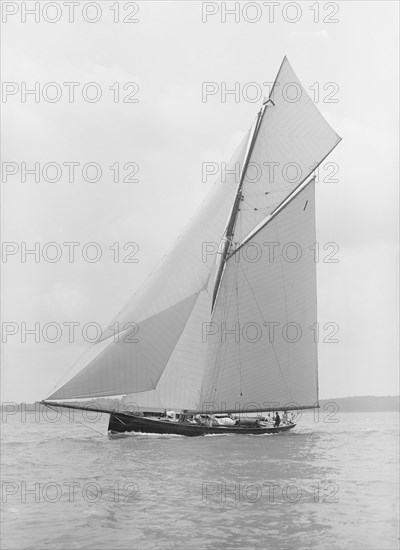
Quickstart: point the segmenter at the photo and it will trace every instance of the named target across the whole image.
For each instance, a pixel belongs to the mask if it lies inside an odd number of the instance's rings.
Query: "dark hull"
[[[145,417],[136,416],[118,413],[114,413],[110,415],[108,431],[111,436],[130,432],[134,432],[162,434],[171,434],[189,436],[198,436],[212,434],[241,434],[248,435],[275,434],[288,431],[296,426],[292,424],[266,428],[264,427],[232,426],[214,426],[210,427],[203,425],[192,424],[188,423],[172,422]]]

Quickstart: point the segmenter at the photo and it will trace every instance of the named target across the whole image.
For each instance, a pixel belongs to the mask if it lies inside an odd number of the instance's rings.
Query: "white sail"
[[[316,302],[316,266],[311,248],[315,242],[315,219],[314,180],[291,199],[241,248],[228,259],[209,331],[206,369],[201,398],[200,410],[264,410],[276,403],[276,408],[282,409],[290,403],[305,407],[314,406],[318,398],[317,387],[317,346],[312,328],[317,319]]]
[[[51,396],[51,399],[69,399],[119,395],[132,391],[143,391],[155,388],[160,377],[186,325],[197,299],[197,293],[145,320],[136,326],[111,338],[107,347],[80,372]]]
[[[242,188],[242,199],[234,230],[233,243],[239,243],[298,186],[307,178],[339,142],[340,138],[323,117],[301,84],[285,56],[279,71],[268,102],[264,112]]]
[[[48,399],[73,399],[117,395],[152,390],[156,387],[160,377],[167,365],[196,303],[199,293],[207,287],[217,255],[216,251],[229,216],[237,187],[237,183],[233,174],[216,181],[197,213],[192,219],[182,237],[178,239],[174,247],[163,259],[156,270],[133,296],[104,333],[98,344],[90,352],[90,362],[68,382],[51,395]],[[236,164],[242,165],[248,141],[248,132],[227,166],[233,172]],[[182,363],[191,361],[192,352],[187,349],[187,357],[182,357]],[[133,322],[138,333],[131,336]],[[197,396],[201,387],[201,378],[197,383]],[[123,341],[130,339],[138,340],[134,343]],[[172,402],[178,399],[171,395]]]
[[[103,333],[82,370],[48,398],[60,400],[125,395],[125,404],[148,409],[166,408],[226,411],[261,410],[271,408],[282,409],[289,406],[314,407],[318,399],[317,377],[316,310],[316,271],[312,247],[315,242],[315,183],[303,183],[340,140],[310,99],[285,58],[280,69],[269,100],[260,113],[255,126],[248,132],[228,166],[231,175],[218,180],[180,239]],[[242,168],[242,178],[239,183],[235,177],[237,162]],[[219,244],[221,254],[215,254]]]
[[[159,409],[188,409],[195,410],[200,404],[200,392],[203,379],[206,356],[206,346],[202,334],[204,323],[211,320],[211,292],[205,290],[200,293],[184,330],[161,376],[155,389],[148,391],[131,393],[124,398],[124,408],[131,410],[144,409],[148,410]]]
[[[216,258],[216,248],[220,241],[231,209],[237,186],[234,173],[229,174],[229,170],[234,172],[236,164],[242,165],[248,141],[248,131],[228,164],[226,177],[222,177],[217,180],[199,209],[189,223],[182,236],[178,238],[173,248],[165,255],[156,269],[146,280],[110,324],[114,328],[105,330],[101,339],[107,338],[114,334],[115,325],[122,330],[126,322],[139,322],[200,291],[207,284],[210,273]]]

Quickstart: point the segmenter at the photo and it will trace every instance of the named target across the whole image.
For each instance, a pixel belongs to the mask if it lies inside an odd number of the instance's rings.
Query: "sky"
[[[342,141],[327,160],[338,166],[338,173],[328,178],[332,166],[323,168],[316,189],[317,241],[338,243],[338,263],[317,263],[319,325],[334,321],[339,326],[338,343],[319,343],[319,397],[398,394],[398,295],[397,284],[398,248],[398,3],[393,1],[318,2],[282,2],[271,11],[264,1],[237,4],[235,16],[223,12],[234,8],[235,2],[118,2],[103,2],[81,2],[72,16],[68,3],[40,2],[36,16],[24,13],[35,2],[2,2],[2,242],[2,400],[32,402],[46,397],[90,346],[96,334],[91,322],[105,328],[177,237],[214,181],[202,176],[202,162],[227,162],[255,116],[268,87],[265,83],[273,81],[285,54],[300,79]],[[58,342],[50,342],[55,333],[48,323],[62,327]],[[235,82],[240,95],[223,95],[220,90],[234,88]],[[201,92],[207,82],[216,93],[206,96]],[[26,172],[39,162],[38,179]],[[39,257],[24,252],[38,244]],[[69,342],[72,323],[76,323],[73,342]],[[26,333],[38,323],[39,334]],[[38,95],[23,93],[36,87]],[[256,102],[250,91],[261,92]],[[49,261],[61,252],[59,261]]]

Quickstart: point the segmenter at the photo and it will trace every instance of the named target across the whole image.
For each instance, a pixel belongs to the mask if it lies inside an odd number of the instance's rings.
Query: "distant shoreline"
[[[351,397],[345,397],[325,399],[320,399],[320,406],[322,410],[329,403],[335,403],[338,408],[338,412],[400,412],[400,396],[353,396]],[[35,407],[35,403],[28,403],[22,402],[18,403],[9,401],[3,401],[1,405],[2,410],[4,410],[8,407],[17,405],[19,407],[24,404],[25,408],[34,409]],[[115,399],[102,398],[96,401],[104,405],[110,405],[116,401]]]
[[[320,399],[320,407],[323,408],[328,403],[336,403],[340,412],[398,412],[400,409],[400,396],[354,396],[350,397],[325,399]]]

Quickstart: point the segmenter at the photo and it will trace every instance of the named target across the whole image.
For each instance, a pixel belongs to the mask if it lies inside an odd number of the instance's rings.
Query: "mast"
[[[252,153],[267,106],[269,102],[273,103],[271,99],[267,99],[263,104],[257,115],[256,123],[250,140],[250,144],[244,161],[239,183],[234,202],[227,225],[223,241],[224,241],[220,264],[217,272],[215,285],[213,293],[212,306],[212,312],[214,309],[216,300],[220,286],[228,254],[231,246],[240,205],[242,194],[242,190],[245,177]]]

